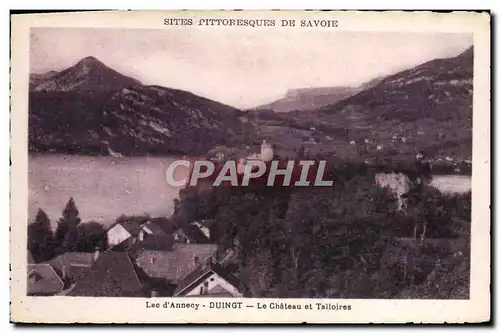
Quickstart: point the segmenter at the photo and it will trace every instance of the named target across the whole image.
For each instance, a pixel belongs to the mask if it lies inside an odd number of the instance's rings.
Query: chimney
[[[98,246],[95,248],[94,256],[94,260],[95,262],[98,258],[100,253],[100,250]]]

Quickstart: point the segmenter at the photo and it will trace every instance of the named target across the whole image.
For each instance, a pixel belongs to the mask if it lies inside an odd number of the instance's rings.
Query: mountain
[[[443,59],[436,59],[391,75],[373,80],[361,86],[361,91],[330,105],[323,106],[314,110],[305,110],[277,113],[265,109],[246,112],[249,120],[256,124],[257,132],[253,135],[256,141],[263,139],[274,142],[283,155],[305,149],[309,155],[330,155],[346,160],[385,159],[389,161],[414,161],[416,154],[421,153],[426,157],[440,161],[471,161],[472,146],[473,47],[456,56]]]
[[[376,78],[356,87],[323,87],[309,88],[293,89],[289,90],[283,98],[268,104],[259,106],[251,110],[272,110],[279,113],[283,112],[302,111],[308,111],[317,109],[325,106],[334,104],[339,101],[347,98],[359,92],[372,87],[379,83],[383,78]]]
[[[69,92],[73,91],[84,92],[93,92],[116,91],[125,88],[141,84],[139,81],[127,76],[123,75],[112,69],[93,57],[86,57],[73,66],[60,72],[56,72],[52,71],[41,75],[31,75],[30,80],[30,90],[36,92],[40,91],[55,92]]]
[[[471,117],[473,62],[473,49],[470,48],[456,57],[450,58],[433,60],[383,79],[374,86],[331,106],[319,110],[324,113],[350,112],[351,109],[363,109],[363,115],[369,119],[413,121],[417,119],[428,118],[439,120],[446,120]]]
[[[362,84],[358,87],[357,88],[357,93],[358,93],[365,90],[370,89],[374,87],[384,80],[385,77],[378,77]]]
[[[279,154],[293,153],[306,144],[308,152],[334,155],[343,159],[368,157],[413,160],[418,152],[437,158],[446,159],[470,160],[472,152],[473,47],[455,57],[432,60],[417,66],[386,77],[373,80],[357,88],[357,93],[345,88],[308,89],[289,92],[289,97],[298,100],[305,94],[325,96],[334,91],[337,95],[352,94],[333,103],[310,110],[278,113],[268,108],[242,111],[184,91],[163,87],[142,85],[133,79],[123,80],[123,76],[109,68],[94,60],[82,62],[66,70],[49,74],[45,78],[33,77],[41,81],[29,95],[29,151],[89,154],[109,154],[114,151],[124,155],[166,154],[201,154],[219,145],[256,144],[265,139],[274,143]],[[58,90],[53,91],[38,88],[57,81],[53,86],[62,87],[62,77],[83,77],[75,74],[85,72],[85,80],[75,80]],[[94,86],[86,82],[98,82]]]
[[[337,127],[348,128],[349,140],[366,138],[383,146],[385,150],[391,150],[393,154],[414,152],[422,150],[425,154],[434,155],[450,154],[459,156],[464,159],[470,159],[472,152],[472,107],[473,85],[473,46],[456,57],[432,60],[410,69],[395,74],[383,79],[375,85],[335,104],[318,109],[314,116],[316,120],[333,124]],[[403,137],[405,142],[400,142]]]
[[[132,155],[201,154],[219,144],[228,144],[241,132],[240,111],[236,109],[184,91],[163,87],[141,85],[138,81],[120,74],[104,65],[94,58],[85,58],[76,65],[46,78],[31,91],[29,97],[29,151],[34,152],[50,152],[74,154],[115,155]]]
[[[56,71],[50,71],[45,73],[39,74],[35,74],[37,73],[30,74],[29,79],[29,84],[30,90],[32,90],[37,86],[46,80],[55,75],[59,72]]]
[[[356,88],[346,87],[326,87],[324,88],[309,88],[289,90],[283,98],[268,104],[254,108],[257,109],[272,110],[279,113],[284,112],[307,110],[311,110],[335,103],[340,100],[348,97],[352,95],[356,92]]]

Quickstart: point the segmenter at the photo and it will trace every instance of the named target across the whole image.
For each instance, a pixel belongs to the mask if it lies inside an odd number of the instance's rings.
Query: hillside
[[[443,152],[470,159],[472,151],[472,113],[473,49],[471,48],[454,58],[436,59],[386,78],[373,88],[364,91],[334,105],[319,110],[320,117],[352,129],[362,130],[370,139],[388,147],[398,148],[400,141],[396,139],[405,137],[405,147],[412,147],[416,151],[422,150],[427,155],[438,155]]]
[[[40,74],[35,74],[37,73],[30,74],[29,79],[29,83],[30,91],[34,90],[39,85],[46,80],[47,80],[52,77],[58,73],[57,71],[48,71],[48,72]]]
[[[461,119],[468,120],[472,114],[470,104],[472,95],[473,49],[469,49],[458,56],[453,58],[432,60],[416,67],[401,72],[386,78],[370,89],[365,90],[332,106],[320,110],[324,113],[334,113],[338,112],[351,113],[352,109],[363,108],[362,112],[367,119],[374,120],[395,120],[409,122],[424,118],[430,118],[440,121]],[[452,107],[460,107],[455,111]]]
[[[259,121],[259,136],[268,140],[278,142],[283,150],[295,150],[305,143],[310,153],[332,154],[341,158],[362,158],[413,159],[419,151],[425,156],[438,160],[452,159],[460,161],[471,160],[472,148],[472,109],[473,47],[455,57],[434,60],[370,83],[366,89],[354,95],[330,105],[314,110],[287,112],[277,114],[283,119],[278,123],[274,122],[271,127],[263,121]],[[290,141],[294,145],[286,145]]]
[[[46,78],[35,77],[39,82],[30,94],[29,101],[29,151],[34,152],[55,152],[60,153],[108,155],[114,151],[123,155],[170,154],[202,154],[217,144],[228,144],[241,129],[239,117],[240,111],[231,107],[200,97],[188,92],[156,86],[145,86],[133,79],[123,76],[94,59],[85,58],[75,66]]]

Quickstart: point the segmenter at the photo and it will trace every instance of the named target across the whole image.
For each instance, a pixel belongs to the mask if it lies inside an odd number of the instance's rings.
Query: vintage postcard
[[[11,35],[11,321],[19,323],[474,323],[490,320],[490,15],[484,12],[226,11],[108,11],[94,12],[13,15]]]

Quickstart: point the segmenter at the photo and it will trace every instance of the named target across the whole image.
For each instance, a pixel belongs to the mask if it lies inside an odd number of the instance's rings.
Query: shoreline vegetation
[[[220,251],[231,251],[235,253],[241,285],[240,290],[247,297],[387,298],[465,299],[469,297],[470,256],[471,192],[455,195],[443,194],[428,185],[429,170],[417,165],[406,167],[385,166],[386,172],[404,172],[411,181],[411,188],[405,196],[405,209],[397,209],[397,200],[387,188],[381,188],[375,184],[373,169],[365,164],[353,165],[346,163],[338,166],[333,187],[321,190],[258,186],[223,188],[201,186],[182,189],[174,203],[174,213],[160,220],[173,231],[193,221],[213,219],[211,234]],[[97,248],[106,251],[106,227],[96,222],[81,222],[76,204],[70,197],[54,232],[50,227],[49,217],[40,208],[34,222],[28,225],[28,248],[36,262],[44,262],[63,252],[93,252]],[[115,223],[129,219],[151,219],[145,216],[120,216]]]

